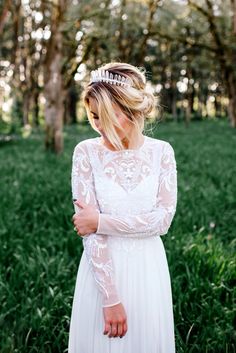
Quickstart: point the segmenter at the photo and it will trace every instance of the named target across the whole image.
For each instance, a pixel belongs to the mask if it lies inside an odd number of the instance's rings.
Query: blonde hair
[[[132,65],[126,63],[110,62],[100,67],[100,69],[106,70],[115,75],[116,74],[130,78],[133,82],[132,87],[119,86],[104,82],[95,82],[88,84],[83,93],[82,97],[89,121],[93,129],[98,132],[89,108],[89,98],[94,98],[97,104],[100,124],[110,143],[119,150],[123,150],[124,148],[118,135],[114,127],[116,126],[124,132],[126,137],[128,137],[126,133],[122,128],[115,113],[113,104],[118,105],[121,110],[134,125],[137,133],[142,133],[145,125],[145,120],[154,110],[156,106],[156,98],[153,93],[147,91],[145,72],[145,68],[138,68]]]

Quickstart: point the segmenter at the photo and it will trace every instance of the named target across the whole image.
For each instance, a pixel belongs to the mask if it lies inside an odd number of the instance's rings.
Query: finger
[[[123,325],[123,337],[127,332],[128,328],[127,323],[127,321],[125,321],[125,323]]]
[[[118,323],[117,336],[119,336],[123,335],[123,323]]]
[[[75,213],[72,217],[73,222],[74,222],[78,219],[76,218],[80,215],[77,213]]]
[[[83,228],[79,227],[77,227],[79,235],[82,236],[84,236],[86,234]]]
[[[82,237],[83,235],[84,237],[84,235],[83,231],[79,228],[77,228],[77,234]]]
[[[117,333],[117,324],[112,324],[110,334],[109,332],[109,337],[115,337]]]
[[[103,334],[104,332],[104,335],[109,333],[110,329],[110,323],[108,322],[105,323],[105,328]]]
[[[84,202],[80,200],[78,200],[74,202],[77,206],[84,208],[88,205]]]

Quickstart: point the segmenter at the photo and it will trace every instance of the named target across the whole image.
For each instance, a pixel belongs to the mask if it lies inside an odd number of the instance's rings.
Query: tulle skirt
[[[155,236],[143,239],[127,239],[109,236],[109,246],[113,261],[118,292],[126,312],[128,329],[126,335],[122,337],[109,337],[103,333],[105,327],[102,304],[102,296],[98,289],[84,252],[83,251],[78,270],[74,294],[70,324],[68,353],[175,353],[174,319],[173,315],[172,294],[169,270],[164,246],[160,236]]]

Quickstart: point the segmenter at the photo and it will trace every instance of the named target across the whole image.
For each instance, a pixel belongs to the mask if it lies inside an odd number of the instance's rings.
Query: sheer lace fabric
[[[115,284],[115,273],[109,249],[113,242],[119,239],[126,244],[126,248],[132,249],[136,246],[141,249],[144,239],[167,234],[176,210],[177,200],[177,172],[174,151],[171,145],[165,141],[155,139],[145,136],[145,141],[142,147],[136,150],[110,151],[101,144],[101,138],[88,139],[79,143],[74,149],[72,168],[72,190],[73,198],[78,198],[95,206],[99,213],[99,222],[97,232],[83,237],[83,243],[87,258],[91,266],[96,282],[104,297],[103,306],[111,306],[120,302],[118,291]],[[79,208],[75,205],[75,211],[79,213]]]
[[[120,302],[115,285],[112,260],[110,255],[106,235],[100,235],[92,233],[87,236],[83,237],[83,245],[86,256],[92,270],[97,285],[103,296],[103,307],[110,306],[120,303]],[[99,213],[99,207],[97,202],[95,193],[92,169],[89,160],[87,149],[84,142],[77,145],[74,150],[72,160],[72,171],[71,175],[72,193],[72,198],[81,200],[90,205],[93,205]],[[80,209],[77,205],[74,205],[75,212],[78,213]]]

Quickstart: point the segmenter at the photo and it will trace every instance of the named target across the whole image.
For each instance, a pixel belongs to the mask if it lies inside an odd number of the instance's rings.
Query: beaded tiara
[[[99,69],[91,71],[90,82],[88,83],[99,82],[104,82],[112,84],[119,85],[126,87],[131,87],[132,85],[132,81],[130,78],[122,76],[117,74],[113,74],[106,70],[102,69]]]

